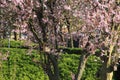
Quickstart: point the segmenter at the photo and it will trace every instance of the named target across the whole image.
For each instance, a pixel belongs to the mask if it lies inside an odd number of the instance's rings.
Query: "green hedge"
[[[67,48],[62,47],[58,48],[63,50],[63,53],[74,54],[79,54],[83,53],[83,50],[80,48]]]

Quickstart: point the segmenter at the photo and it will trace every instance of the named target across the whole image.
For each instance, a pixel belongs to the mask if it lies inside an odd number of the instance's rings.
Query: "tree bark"
[[[76,75],[75,76],[75,80],[81,80],[83,72],[84,72],[85,67],[87,60],[89,56],[88,54],[82,54],[80,57],[80,63],[79,61],[78,71]]]
[[[53,79],[50,80],[60,80],[59,74],[58,61],[59,60],[57,60],[55,55],[51,55],[51,53],[49,56],[51,61],[53,65]],[[52,69],[52,68],[51,67],[51,69]]]
[[[112,66],[109,65],[108,60],[105,62],[104,63],[101,69],[101,71],[100,80],[112,80],[113,75]]]
[[[45,53],[45,56],[48,56],[44,59],[46,59],[45,62],[46,65],[43,66],[44,72],[45,70],[49,78],[49,80],[60,80],[59,74],[58,61],[55,55],[49,54],[50,53]],[[45,68],[44,69],[44,67],[45,67]]]
[[[114,47],[115,46],[111,45],[108,53],[106,50],[106,54],[108,54],[108,56],[106,56],[101,70],[101,75],[100,79],[103,80],[112,80],[113,74],[113,72],[114,68],[113,70],[114,65],[112,65],[112,64],[111,60],[112,62],[111,56],[112,58],[112,53],[114,49]]]
[[[69,34],[70,34],[70,39],[68,40],[71,40],[67,43],[70,45],[67,46],[73,48],[73,38],[71,34],[71,27],[69,19],[68,19],[66,15],[65,17],[67,25],[67,29]]]
[[[7,38],[6,37],[6,30],[3,30],[3,39]]]
[[[14,40],[18,40],[19,34],[16,32],[14,32]]]
[[[113,72],[109,73],[107,73],[107,79],[105,80],[112,80],[113,74]]]

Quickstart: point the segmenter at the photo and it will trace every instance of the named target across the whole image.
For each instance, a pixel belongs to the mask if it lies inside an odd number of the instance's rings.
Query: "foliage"
[[[21,47],[22,46],[24,42],[22,41],[16,41],[10,40],[10,47],[17,48],[17,47]],[[1,39],[0,42],[0,46],[3,47],[8,47],[9,43],[9,40],[7,39]]]
[[[74,54],[69,54],[65,53],[67,54],[62,54],[61,59],[60,57],[60,62],[59,66],[60,70],[60,75],[62,80],[71,80],[71,74],[74,73],[72,74],[76,73],[76,71],[78,64],[79,60],[79,56]]]
[[[62,48],[58,48],[63,50],[63,52],[70,54],[81,54],[83,52],[81,48],[65,48],[61,47]]]
[[[64,54],[61,56],[59,67],[60,67],[60,75],[62,80],[72,80],[71,77],[72,73],[74,76],[77,72],[77,68],[79,61],[79,55],[73,54],[66,54],[68,53]],[[98,75],[96,75],[101,66],[101,60],[98,58],[94,56],[91,56],[88,61],[86,65],[85,72],[83,74],[82,80],[96,80],[99,78],[95,77]]]
[[[32,51],[30,55],[28,52],[28,50],[24,49],[19,49],[15,48],[14,50],[14,48],[10,49],[6,48],[1,48],[0,51],[1,53],[6,54],[9,50],[9,55],[7,59],[8,60],[3,60],[2,62],[2,66],[0,70],[0,80],[45,80],[43,79],[48,80],[47,76],[45,75],[41,67],[35,64],[33,61],[34,57],[36,59],[40,58],[37,51]]]
[[[36,48],[39,46],[37,44],[30,41],[24,40],[21,41],[19,40],[20,41],[10,40],[10,43],[8,39],[0,39],[0,47],[8,47],[9,43],[10,45],[10,47],[13,48],[27,48],[27,49],[31,47]]]
[[[98,78],[97,78],[99,75],[99,71],[102,64],[101,65],[101,61],[98,57],[94,56],[90,56],[86,65],[85,72],[84,71],[82,80],[98,80]]]
[[[7,60],[3,60],[2,63],[2,68],[1,66],[0,70],[2,74],[0,74],[2,80],[31,80],[31,79],[34,80],[45,80],[43,79],[48,80],[47,75],[45,75],[42,69],[39,64],[38,62],[37,64],[35,63],[40,61],[40,56],[37,51],[34,50],[30,53],[29,54],[27,49],[23,49],[13,48],[12,49],[6,48],[1,48],[0,51],[2,54],[6,54],[9,51],[10,52]],[[61,80],[71,80],[71,76],[72,72],[74,75],[77,71],[77,68],[79,60],[79,55],[73,54],[69,54],[65,53],[67,54],[62,54],[60,58],[59,63],[60,76]],[[85,72],[83,76],[83,80],[85,79],[86,80],[96,80],[96,73],[98,69],[99,69],[101,64],[99,60],[99,59],[94,56],[91,56],[88,63],[87,64],[87,68],[86,66]],[[96,61],[97,60],[99,61]]]

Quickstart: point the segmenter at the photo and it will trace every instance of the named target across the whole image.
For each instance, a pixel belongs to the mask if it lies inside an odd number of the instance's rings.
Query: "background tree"
[[[12,3],[8,4],[6,4],[10,1],[1,1],[0,4],[1,4],[0,9],[1,7],[0,16],[1,17],[0,20],[1,28],[0,26],[1,30],[1,34],[2,33],[4,34],[0,36],[5,39],[9,34],[10,36],[13,26],[12,28],[12,24],[16,21],[14,20],[16,15],[15,11],[13,11],[12,7],[13,9]]]
[[[28,18],[29,12],[26,11],[30,11],[29,10],[27,7],[25,11],[24,9],[22,11],[23,6],[24,7],[22,1],[23,0],[18,1],[14,0],[15,1],[10,0],[12,1],[6,0],[2,1],[1,1],[0,5],[1,4],[0,8],[1,6],[1,14],[0,12],[1,18],[1,31],[2,29],[5,33],[5,35],[7,31],[8,32],[10,36],[12,31],[13,33],[14,31],[14,39],[16,40],[20,39],[21,33],[23,33],[27,31],[27,27],[25,23],[27,23],[24,21],[28,21],[27,20],[29,17]]]

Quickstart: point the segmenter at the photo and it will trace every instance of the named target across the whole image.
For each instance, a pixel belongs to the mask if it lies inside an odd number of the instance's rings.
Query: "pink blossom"
[[[70,5],[64,5],[64,9],[68,10],[72,10],[71,9]]]
[[[48,18],[42,18],[42,20],[44,23],[48,22]]]

